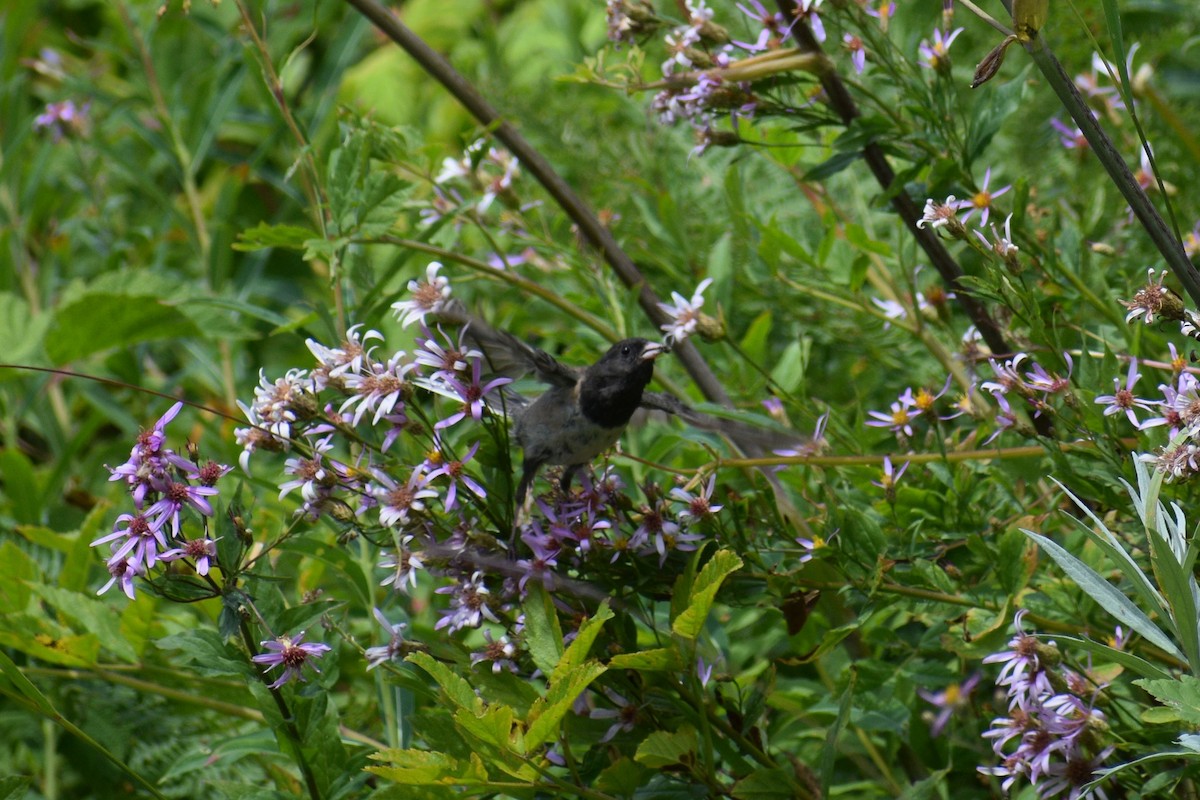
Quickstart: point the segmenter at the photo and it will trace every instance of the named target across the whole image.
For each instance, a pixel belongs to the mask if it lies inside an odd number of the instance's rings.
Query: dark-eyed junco
[[[696,411],[671,394],[645,391],[653,375],[654,360],[670,350],[669,345],[634,337],[617,342],[596,362],[585,369],[566,366],[550,355],[468,313],[462,305],[455,303],[437,314],[442,321],[463,326],[467,338],[482,351],[495,372],[512,377],[532,373],[551,388],[533,401],[506,390],[505,396],[514,422],[514,435],[524,452],[523,468],[515,499],[518,510],[522,507],[537,472],[544,465],[565,466],[560,485],[565,491],[579,470],[614,445],[638,409],[656,410],[675,415],[694,427],[725,434],[743,446],[749,441],[764,449],[781,446],[778,434]]]

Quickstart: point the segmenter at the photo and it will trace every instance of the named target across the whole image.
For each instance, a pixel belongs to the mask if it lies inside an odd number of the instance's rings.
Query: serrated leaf
[[[794,783],[794,775],[787,770],[779,768],[772,769],[758,769],[733,785],[732,796],[741,800],[774,800],[774,798],[794,798],[799,794]]]
[[[531,750],[544,743],[556,738],[561,720],[572,708],[575,701],[594,680],[606,671],[606,667],[596,662],[588,662],[567,673],[549,687],[545,696],[533,705],[528,716],[525,744],[526,750]]]
[[[207,677],[232,676],[244,678],[254,674],[254,669],[248,661],[243,652],[224,642],[214,631],[207,629],[191,629],[159,639],[155,643],[160,649],[178,651],[177,660],[183,663],[191,663],[198,674]]]
[[[202,337],[202,333],[184,313],[166,300],[130,294],[116,294],[98,291],[86,293],[73,302],[59,306],[45,338],[45,349],[52,363],[61,365],[110,349],[127,349],[137,343],[159,340]]]
[[[695,639],[703,628],[715,596],[726,577],[744,565],[742,561],[733,551],[721,550],[714,554],[697,576],[692,588],[687,608],[672,623],[672,629],[675,634],[690,640]]]
[[[4,652],[0,649],[0,672],[22,696],[33,703],[41,714],[52,717],[58,715],[51,702],[21,671]]]
[[[664,670],[671,671],[680,670],[682,663],[678,651],[672,647],[667,647],[629,653],[614,655],[609,661],[609,667],[615,669],[626,669],[660,671]]]
[[[127,662],[135,662],[137,654],[121,635],[120,618],[115,608],[98,601],[90,593],[86,595],[76,592],[31,582],[30,588],[69,621],[77,632],[86,632],[97,635],[107,649],[118,658]]]
[[[406,785],[430,785],[467,786],[485,784],[489,779],[482,761],[474,754],[465,762],[441,752],[411,749],[407,750],[390,749],[373,754],[371,758],[391,762],[386,766],[367,766],[366,770],[399,784]]]
[[[297,250],[303,250],[308,240],[321,237],[319,233],[306,227],[291,225],[274,225],[263,222],[251,228],[244,230],[238,235],[237,241],[232,245],[232,249],[246,252],[269,248],[283,248]]]
[[[546,675],[551,675],[559,663],[564,651],[562,631],[557,614],[549,594],[540,583],[531,581],[528,586],[527,595],[521,606],[525,614],[525,632],[524,643],[535,665]]]
[[[562,680],[565,675],[581,666],[586,660],[591,647],[606,621],[613,618],[613,614],[606,600],[599,605],[594,614],[584,620],[570,646],[566,648],[562,658],[551,676],[551,682]]]
[[[1121,592],[1090,567],[1050,539],[1028,530],[1021,530],[1033,539],[1051,556],[1060,567],[1084,592],[1121,623],[1127,625],[1153,644],[1181,659],[1185,658],[1177,646],[1136,606]]]
[[[474,714],[481,713],[483,709],[483,702],[474,692],[470,685],[447,667],[434,659],[426,653],[417,652],[409,655],[406,660],[420,667],[435,680],[453,704]]]
[[[637,762],[653,769],[657,769],[677,764],[695,753],[698,745],[698,738],[695,729],[685,725],[675,732],[657,731],[647,736],[638,747],[634,757]]]
[[[1179,719],[1191,726],[1200,725],[1200,680],[1190,675],[1185,674],[1176,679],[1138,679],[1133,682],[1147,691],[1168,708],[1175,712]]]

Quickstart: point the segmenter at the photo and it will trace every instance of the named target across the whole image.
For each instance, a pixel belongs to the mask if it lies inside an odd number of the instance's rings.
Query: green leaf
[[[552,675],[563,654],[563,637],[557,614],[549,594],[541,583],[532,581],[528,585],[528,591],[522,606],[525,613],[525,645],[535,665],[546,675]]]
[[[776,798],[793,798],[799,796],[794,780],[794,774],[783,768],[764,768],[755,771],[733,785],[732,795],[739,800],[772,800]]]
[[[810,340],[798,338],[790,343],[779,357],[777,364],[771,372],[771,378],[784,392],[793,393],[800,385],[805,371],[807,358],[807,349],[804,344]]]
[[[582,666],[587,657],[591,647],[606,621],[611,620],[614,616],[606,600],[596,610],[596,612],[581,624],[575,638],[567,649],[551,676],[551,682],[562,680],[563,676]]]
[[[121,660],[131,663],[137,660],[137,653],[125,640],[121,632],[120,619],[116,608],[99,601],[90,593],[86,595],[76,592],[31,582],[29,587],[71,623],[76,632],[96,634],[107,649]]]
[[[152,297],[96,291],[85,293],[73,302],[59,306],[45,340],[46,351],[53,364],[62,365],[109,349],[127,349],[137,343],[160,340],[202,337],[202,333],[186,315],[168,301]]]
[[[241,232],[232,247],[236,250],[248,252],[268,248],[284,248],[303,251],[307,240],[321,238],[319,232],[305,227],[290,225],[272,225],[265,222]]]
[[[849,674],[849,679],[840,701],[838,714],[833,724],[827,729],[819,766],[820,786],[832,786],[833,770],[839,750],[837,743],[841,732],[850,719],[853,699],[858,677],[858,669],[852,668]]]
[[[656,730],[644,739],[638,747],[634,757],[637,762],[647,767],[658,769],[678,764],[695,754],[698,746],[698,737],[696,731],[687,724],[673,732]]]
[[[1192,727],[1200,725],[1200,680],[1193,676],[1185,674],[1176,679],[1138,679],[1133,682],[1147,691],[1176,714],[1179,720]]]
[[[716,594],[726,577],[744,565],[742,561],[733,551],[721,550],[714,554],[712,558],[699,573],[692,587],[687,609],[672,621],[672,630],[676,634],[690,640],[698,636],[703,627]]]
[[[571,709],[576,699],[595,679],[606,671],[606,667],[596,662],[587,662],[559,677],[549,688],[545,697],[534,704],[527,716],[528,724],[525,739],[526,750],[530,751],[542,744],[556,738],[561,720]]]
[[[483,709],[483,702],[474,692],[471,686],[467,682],[444,665],[425,653],[417,652],[409,655],[406,660],[420,667],[436,681],[450,701],[456,706],[475,714],[481,713]]]
[[[681,669],[682,663],[678,650],[674,646],[615,655],[609,661],[609,667],[613,669],[626,669],[660,671],[664,670],[673,671]]]
[[[224,677],[231,676],[245,679],[254,675],[255,669],[242,651],[224,642],[213,630],[196,628],[158,639],[155,643],[160,649],[178,651],[176,658],[179,662],[192,664],[195,671],[203,677]]]
[[[48,717],[55,718],[58,714],[50,700],[30,681],[25,676],[12,660],[0,649],[0,672],[20,694],[33,703],[39,712]]]
[[[4,342],[3,362],[14,364],[33,364],[42,360],[38,357],[42,340],[52,317],[45,313],[33,315],[27,302],[22,298],[8,292],[0,292],[0,342]],[[15,370],[11,372],[4,370],[0,374],[6,377],[16,377],[21,373]]]
[[[3,476],[3,489],[8,501],[7,505],[8,511],[18,523],[31,524],[37,522],[42,508],[41,494],[31,461],[25,454],[16,449],[6,448],[0,451],[0,476]]]
[[[370,758],[392,762],[387,766],[367,766],[366,770],[399,784],[406,785],[426,785],[469,786],[485,784],[489,779],[483,763],[475,753],[465,762],[444,753],[424,750],[402,750],[390,749],[373,754]]]
[[[1060,567],[1084,592],[1121,623],[1127,625],[1153,644],[1181,659],[1186,658],[1177,646],[1136,606],[1121,592],[1090,567],[1050,539],[1023,528],[1024,533],[1036,541],[1056,562]]]
[[[1104,660],[1118,664],[1137,673],[1145,678],[1154,679],[1171,679],[1170,673],[1138,656],[1089,639],[1060,634],[1035,634],[1035,636],[1060,643],[1068,643],[1072,646],[1100,656]]]

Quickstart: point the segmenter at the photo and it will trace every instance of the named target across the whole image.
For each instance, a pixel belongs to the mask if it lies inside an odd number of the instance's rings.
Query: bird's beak
[[[642,352],[641,359],[647,361],[652,361],[670,350],[663,344],[655,342],[648,342],[645,346]]]

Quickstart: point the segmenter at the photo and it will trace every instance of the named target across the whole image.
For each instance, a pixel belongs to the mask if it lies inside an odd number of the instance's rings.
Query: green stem
[[[1040,36],[1035,33],[1023,42],[1026,50],[1087,140],[1090,146],[1171,270],[1176,274],[1194,304],[1200,305],[1200,275],[1189,261],[1180,241],[1169,228],[1133,175],[1125,161],[1103,129],[1071,79]]]

